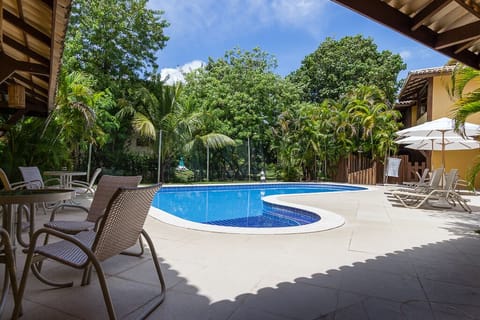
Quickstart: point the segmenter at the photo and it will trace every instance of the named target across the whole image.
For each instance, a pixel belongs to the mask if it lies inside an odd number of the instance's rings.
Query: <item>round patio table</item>
[[[16,210],[17,206],[23,206],[28,205],[30,222],[29,231],[29,240],[34,232],[34,227],[36,203],[47,202],[57,202],[71,199],[74,195],[74,190],[60,189],[23,189],[21,190],[7,190],[0,191],[0,204],[2,208],[2,224],[4,229],[9,233],[13,247],[12,249],[15,253],[15,238],[24,247],[28,247],[29,244],[24,241],[21,237],[22,228],[21,217],[21,209]],[[13,268],[15,273],[15,263],[12,265],[5,263],[4,283],[0,299],[0,315],[5,303],[9,288],[9,280],[7,268]],[[16,229],[14,226],[15,220],[18,220]],[[18,219],[14,216],[17,211]]]
[[[49,176],[58,176],[60,180],[61,186],[63,188],[67,189],[72,187],[72,181],[74,176],[84,176],[88,173],[81,171],[75,171],[59,170],[57,171],[47,171],[43,172],[44,175]]]
[[[34,221],[36,208],[35,204],[45,202],[58,202],[72,199],[75,191],[70,189],[24,189],[20,190],[16,190],[0,191],[0,204],[3,209],[3,226],[11,236],[13,242],[17,239],[20,244],[25,247],[29,246],[21,238],[21,221],[18,221],[16,231],[13,227],[14,220],[14,205],[28,205],[29,207],[30,226],[29,231],[29,237],[31,237],[34,231]]]

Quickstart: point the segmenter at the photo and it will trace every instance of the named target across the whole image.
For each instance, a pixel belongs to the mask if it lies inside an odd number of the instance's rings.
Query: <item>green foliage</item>
[[[304,91],[303,96],[304,101],[321,102],[325,99],[337,100],[345,94],[360,85],[374,85],[384,91],[388,101],[393,102],[398,87],[396,80],[400,71],[406,68],[400,56],[387,51],[379,52],[372,38],[365,38],[361,35],[345,37],[339,40],[328,38],[320,44],[316,51],[306,56],[302,62],[301,67],[290,75],[291,80],[301,85]]]
[[[108,138],[102,130],[99,123],[110,121],[114,123],[115,119],[105,111],[112,102],[111,97],[108,92],[100,92],[93,89],[95,82],[92,77],[80,72],[74,72],[67,74],[63,70],[59,77],[56,107],[47,119],[35,118],[26,118],[10,129],[8,133],[4,151],[1,155],[3,166],[13,174],[17,166],[24,165],[35,165],[43,169],[56,169],[66,166],[73,169],[79,165],[75,162],[79,159],[81,149],[86,151],[90,143],[100,146],[104,144]],[[101,118],[97,117],[97,110],[101,110]]]
[[[462,127],[469,116],[480,112],[480,87],[470,92],[464,92],[466,85],[472,81],[479,81],[480,77],[480,71],[457,63],[455,70],[452,75],[452,82],[453,84],[452,93],[457,99],[455,103],[456,108],[454,116],[456,121],[456,126],[460,133],[465,134],[462,131]],[[480,172],[480,156],[476,160],[473,164],[471,169],[469,170],[467,178],[469,185],[474,186],[476,177]]]
[[[194,181],[194,172],[188,169],[184,170],[175,170],[175,177],[174,181],[180,183],[189,183]]]
[[[124,84],[137,79],[156,66],[156,52],[164,47],[168,38],[164,33],[164,29],[169,25],[162,17],[163,12],[146,8],[147,0],[78,0],[73,2],[71,15],[65,44],[64,65],[69,70],[82,70],[95,76],[98,87],[102,90],[109,88],[116,95],[129,85]]]
[[[290,82],[274,74],[273,71],[276,66],[276,61],[274,57],[256,48],[251,51],[243,51],[238,48],[226,52],[224,57],[216,60],[210,59],[206,68],[188,76],[182,100],[194,109],[209,117],[206,130],[220,133],[230,137],[244,141],[250,139],[252,149],[256,150],[265,159],[275,159],[271,149],[273,138],[272,128],[281,112],[289,108],[300,98],[300,89]],[[253,167],[258,168],[262,159],[255,159]],[[240,167],[239,161],[230,164],[236,168]]]

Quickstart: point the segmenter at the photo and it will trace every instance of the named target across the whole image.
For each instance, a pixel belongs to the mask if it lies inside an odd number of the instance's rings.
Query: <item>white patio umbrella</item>
[[[459,134],[454,131],[455,125],[455,121],[452,119],[444,117],[436,120],[431,121],[412,127],[401,130],[395,133],[401,137],[412,136],[435,137],[444,137],[459,136]],[[480,135],[480,126],[476,124],[466,122],[464,126],[465,135],[469,137]]]
[[[396,134],[403,138],[396,141],[396,143],[404,144],[408,144],[407,148],[422,150],[442,151],[442,166],[445,167],[445,150],[467,150],[480,148],[480,145],[474,139],[465,139],[454,130],[455,126],[454,120],[449,118],[441,118],[436,120],[423,123],[423,124],[399,131]],[[472,123],[465,123],[463,130],[468,137],[480,135],[480,126]]]

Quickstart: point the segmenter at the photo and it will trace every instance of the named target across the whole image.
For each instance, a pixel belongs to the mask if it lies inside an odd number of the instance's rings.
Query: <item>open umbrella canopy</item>
[[[398,143],[410,143],[406,148],[421,150],[437,150],[442,152],[442,166],[445,167],[445,150],[459,150],[476,149],[476,143],[471,140],[467,140],[455,131],[455,123],[453,119],[444,117],[439,119],[428,122],[396,132],[396,134],[402,138],[410,137],[412,140],[418,139],[418,141],[406,142],[404,138],[396,141]],[[478,125],[466,122],[461,129],[467,137],[470,137],[480,135],[480,126]],[[459,141],[463,139],[465,141]]]
[[[396,132],[397,135],[402,137],[409,136],[438,137],[450,137],[459,135],[454,131],[455,127],[455,121],[452,119],[444,117],[436,120],[431,121],[412,127]],[[475,124],[466,122],[463,128],[466,136],[475,136],[480,135],[480,126]]]
[[[442,140],[442,138],[436,137],[435,138],[429,137],[430,138],[415,136],[410,136],[394,141],[398,144],[407,144],[406,148],[414,149],[418,150],[435,151],[442,151],[442,143],[444,144],[444,150],[471,150],[480,148],[480,142],[476,140],[472,139],[465,139],[461,136],[453,137],[447,137]]]

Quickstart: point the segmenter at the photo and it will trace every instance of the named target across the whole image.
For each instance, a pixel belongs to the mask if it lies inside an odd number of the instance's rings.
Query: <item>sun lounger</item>
[[[430,190],[426,192],[422,191],[415,191],[401,190],[393,191],[392,195],[402,203],[402,205],[408,208],[418,208],[432,200],[439,201],[433,205],[449,203],[453,205],[457,203],[466,211],[471,212],[471,208],[467,205],[467,200],[462,197],[455,190],[455,184],[458,177],[458,169],[452,169],[445,177],[445,183],[443,187]],[[436,173],[434,178],[432,175],[432,179],[439,179]]]

